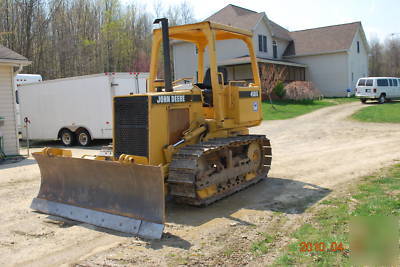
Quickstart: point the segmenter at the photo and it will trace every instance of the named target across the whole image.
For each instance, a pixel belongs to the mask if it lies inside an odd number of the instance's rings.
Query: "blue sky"
[[[187,0],[194,8],[196,19],[201,20],[205,18],[229,4],[233,4],[259,12],[264,11],[270,19],[291,31],[345,23],[357,21],[361,21],[363,25],[366,36],[369,40],[374,36],[384,40],[391,37],[390,33],[399,33],[396,37],[400,39],[400,0],[273,0],[233,0],[229,1],[219,0]],[[162,5],[178,4],[183,0],[162,0]],[[152,1],[161,2],[156,0],[144,1],[135,1],[146,5],[150,12],[152,8]]]

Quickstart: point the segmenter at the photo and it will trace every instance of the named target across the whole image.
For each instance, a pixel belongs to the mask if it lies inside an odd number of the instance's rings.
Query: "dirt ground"
[[[279,254],[279,250],[290,241],[288,234],[306,220],[310,213],[308,209],[320,200],[347,185],[353,183],[361,176],[369,174],[400,159],[400,125],[356,122],[347,118],[354,112],[363,107],[359,102],[325,108],[290,120],[264,122],[261,126],[252,129],[251,133],[266,134],[271,140],[273,151],[273,162],[269,177],[258,184],[205,208],[182,206],[167,202],[167,223],[163,238],[158,241],[148,241],[84,224],[33,212],[29,208],[31,200],[37,195],[40,179],[39,168],[31,158],[15,164],[0,165],[0,266],[20,265],[47,266],[67,265],[90,266],[100,265],[113,266],[126,265],[175,266],[181,264],[204,265],[264,265],[272,262]],[[269,233],[278,233],[274,246],[266,255],[259,255],[251,252],[251,245],[256,241],[261,239],[264,232]],[[95,152],[100,147],[94,147],[89,150],[81,149],[74,149],[74,155],[81,155]]]

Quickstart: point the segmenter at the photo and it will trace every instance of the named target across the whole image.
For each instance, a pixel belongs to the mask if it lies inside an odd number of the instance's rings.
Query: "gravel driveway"
[[[29,209],[30,201],[38,192],[40,177],[38,166],[31,158],[16,164],[0,165],[0,265],[27,265],[48,266],[76,264],[84,266],[103,265],[132,265],[223,264],[266,263],[271,261],[271,257],[255,257],[248,249],[261,232],[284,228],[288,230],[294,228],[307,217],[309,207],[344,185],[353,183],[361,176],[369,174],[400,159],[400,125],[390,124],[362,123],[351,120],[347,117],[364,106],[358,103],[351,103],[321,109],[293,119],[278,121],[267,121],[251,130],[252,133],[265,134],[271,139],[273,150],[273,162],[269,178],[245,190],[205,208],[197,208],[167,203],[167,223],[163,239],[159,241],[147,241],[88,225],[33,212]],[[89,150],[81,149],[74,149],[75,156],[97,152],[96,147]],[[280,241],[283,246],[289,239],[283,235]]]

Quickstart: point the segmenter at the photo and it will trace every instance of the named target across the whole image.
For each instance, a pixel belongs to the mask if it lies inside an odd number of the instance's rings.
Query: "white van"
[[[383,103],[389,100],[393,99],[400,98],[400,78],[392,77],[367,77],[365,78],[360,78],[357,83],[356,89],[355,96],[359,98],[362,103],[366,103],[367,100],[378,100],[379,103]]]
[[[15,82],[17,86],[24,84],[34,83],[37,82],[41,82],[42,80],[42,76],[39,74],[17,74],[15,78]]]

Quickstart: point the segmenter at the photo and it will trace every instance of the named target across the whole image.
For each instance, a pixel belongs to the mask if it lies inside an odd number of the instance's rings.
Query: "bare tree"
[[[33,63],[25,69],[29,73],[40,73],[47,79],[89,74],[107,71],[149,71],[150,60],[152,23],[155,17],[165,16],[170,19],[171,25],[194,22],[193,8],[186,0],[179,4],[168,6],[159,0],[154,3],[153,13],[148,12],[145,5],[135,2],[126,3],[119,0],[0,0],[0,43],[29,58]]]
[[[262,87],[263,99],[266,99],[268,95],[270,97],[273,91],[273,90],[279,82],[283,82],[285,80],[286,72],[286,67],[278,67],[277,65],[273,64],[262,64],[261,69],[261,79]]]
[[[380,43],[379,39],[375,38],[371,40],[370,45],[369,69],[369,72],[371,76],[380,76],[383,70],[382,68],[383,62],[383,47]]]
[[[277,65],[273,64],[262,64],[261,69],[261,80],[262,94],[262,98],[264,101],[268,99],[270,102],[272,106],[272,108],[276,110],[276,109],[272,102],[272,98],[271,96],[273,92],[273,90],[278,84],[279,83],[284,81],[285,80],[286,72],[286,67],[278,67]]]

